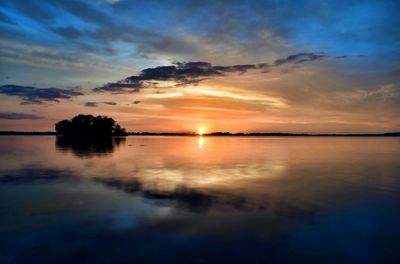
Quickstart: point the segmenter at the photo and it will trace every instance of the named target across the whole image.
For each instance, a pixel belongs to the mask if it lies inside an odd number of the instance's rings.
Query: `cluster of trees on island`
[[[119,125],[114,119],[106,116],[101,116],[85,115],[81,114],[74,117],[70,120],[63,120],[55,124],[56,134],[57,135],[68,137],[99,137],[122,136],[127,136],[126,130]]]

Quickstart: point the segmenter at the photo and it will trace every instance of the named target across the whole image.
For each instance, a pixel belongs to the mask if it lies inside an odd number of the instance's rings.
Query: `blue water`
[[[305,137],[294,138],[203,137],[129,137],[125,140],[77,143],[60,140],[50,136],[1,136],[0,141],[0,263],[400,263],[400,138],[331,138]]]

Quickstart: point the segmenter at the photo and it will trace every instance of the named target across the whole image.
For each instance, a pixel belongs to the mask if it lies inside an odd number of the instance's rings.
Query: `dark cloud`
[[[132,76],[120,81],[116,83],[109,83],[103,86],[93,89],[96,91],[110,91],[114,92],[121,91],[130,91],[137,92],[141,89],[155,84],[154,81],[175,81],[179,85],[183,85],[192,82],[196,82],[200,81],[199,77],[205,77],[221,75],[222,71],[215,70],[211,64],[206,62],[196,62],[180,63],[170,66],[163,66],[145,69],[137,76]]]
[[[281,59],[275,60],[275,63],[273,63],[277,66],[287,63],[292,63],[297,64],[306,62],[311,61],[318,60],[323,58],[328,57],[328,56],[324,54],[308,53],[300,53],[298,54],[290,55],[287,57],[283,59]]]
[[[9,85],[0,86],[0,94],[4,94],[10,96],[14,96],[22,98],[22,104],[41,104],[49,101],[54,102],[58,102],[62,99],[70,99],[76,96],[83,95],[83,93],[72,90],[63,89],[57,88],[40,88],[27,86]]]
[[[336,56],[333,58],[337,59],[341,59],[356,58],[363,58],[367,56],[363,55],[339,55],[341,56]]]
[[[134,104],[138,104],[142,102],[137,100],[132,103]]]
[[[238,73],[243,74],[250,70],[259,69],[265,71],[269,69],[269,68],[278,67],[284,64],[299,64],[329,57],[328,55],[315,53],[300,53],[298,54],[291,55],[283,59],[278,59],[271,65],[266,63],[256,64],[251,64],[224,66],[214,66],[207,62],[176,62],[169,66],[161,66],[153,68],[148,68],[141,71],[139,75],[132,76],[114,83],[108,83],[101,87],[94,88],[94,91],[99,91],[122,92],[126,91],[133,92],[137,92],[144,88],[155,86],[158,81],[172,81],[176,82],[175,86],[184,86],[190,84],[195,84],[207,78],[215,76],[221,76],[227,73]]]
[[[115,102],[103,102],[103,104],[111,105],[114,106],[118,104]]]
[[[97,107],[97,103],[95,102],[85,102],[84,106],[85,105],[87,107]]]
[[[15,120],[29,119],[31,120],[42,119],[43,117],[35,115],[29,114],[20,113],[10,112],[1,112],[0,115],[0,119]]]
[[[97,107],[99,103],[97,102],[85,102],[84,106],[85,105],[87,107]],[[102,104],[114,106],[118,104],[115,102],[107,101],[109,102],[102,102]]]

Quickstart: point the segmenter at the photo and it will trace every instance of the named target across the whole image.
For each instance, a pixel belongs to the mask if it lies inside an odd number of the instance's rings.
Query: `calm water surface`
[[[262,263],[400,263],[400,138],[294,138],[202,137],[129,137],[125,140],[111,140],[107,142],[68,142],[45,136],[1,136],[0,141],[0,263]]]

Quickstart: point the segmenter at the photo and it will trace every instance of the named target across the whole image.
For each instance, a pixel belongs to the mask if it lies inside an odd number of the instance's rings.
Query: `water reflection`
[[[126,141],[88,142],[64,142],[52,137],[9,137],[0,139],[0,259],[6,263],[73,263],[85,261],[93,263],[192,263],[196,260],[206,263],[397,263],[400,255],[396,249],[400,246],[400,179],[400,140],[392,138],[229,138],[197,137],[128,137]]]
[[[21,168],[17,170],[13,170],[3,171],[0,176],[0,184],[5,185],[17,185],[38,184],[43,183],[45,184],[65,179],[76,178],[71,171],[66,171],[53,168],[38,168],[24,167],[26,168]]]
[[[105,156],[114,152],[116,148],[120,145],[125,143],[125,137],[116,137],[94,138],[84,138],[82,139],[78,138],[56,137],[56,149],[62,152],[71,152],[75,155],[79,157]]]
[[[201,148],[202,150],[203,146],[204,141],[202,136],[200,135],[198,138],[198,146],[200,150]]]
[[[270,205],[267,199],[256,200],[252,197],[248,195],[240,193],[228,192],[221,190],[217,192],[213,191],[209,191],[188,187],[189,185],[180,185],[170,189],[160,188],[145,181],[141,182],[138,178],[114,177],[94,177],[88,179],[109,188],[120,191],[133,196],[139,196],[159,205],[171,206],[182,209],[195,212],[204,212],[221,209],[242,211],[263,210],[267,209]],[[17,170],[11,170],[4,172],[0,175],[0,184],[4,186],[7,185],[19,186],[36,184],[51,184],[69,181],[79,181],[82,179],[74,171],[46,168],[37,168],[28,166]],[[309,211],[292,208],[291,211],[300,214],[310,213]],[[289,210],[282,203],[278,209]],[[269,209],[275,210],[273,207]]]
[[[138,195],[157,203],[176,207],[191,211],[199,212],[203,211],[207,211],[211,207],[215,197],[209,194],[203,193],[195,189],[190,189],[183,186],[177,188],[172,191],[168,191],[164,192],[156,189],[145,189],[142,183],[134,179],[128,180],[123,180],[116,178],[95,178],[94,181],[103,184],[108,187],[113,188],[120,190],[129,194]]]

